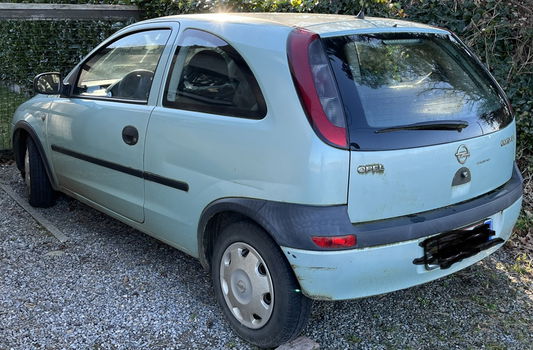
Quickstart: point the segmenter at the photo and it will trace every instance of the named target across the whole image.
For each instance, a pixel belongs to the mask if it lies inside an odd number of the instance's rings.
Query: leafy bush
[[[143,0],[138,0],[137,3],[145,12],[145,17],[149,18],[169,15],[182,14],[212,12],[233,12],[305,12],[326,13],[349,14],[356,14],[361,10],[363,3],[366,9],[375,15],[385,15],[390,13],[397,8],[395,4],[387,0],[361,0],[357,1],[349,0],[253,0],[164,0],[157,1]]]
[[[9,123],[16,107],[33,93],[32,88],[33,79],[36,74],[49,71],[58,71],[65,74],[79,62],[88,52],[109,35],[127,24],[123,22],[93,21],[65,20],[44,20],[34,21],[12,20],[0,20],[0,32],[2,36],[0,43],[0,150],[9,148],[11,143],[9,129]]]
[[[0,165],[1,163],[1,150],[11,149],[11,146],[9,136],[10,132],[9,127],[9,120],[12,115],[15,111],[17,107],[27,99],[26,96],[16,93],[11,92],[7,88],[0,86],[0,111],[2,114],[0,114]],[[2,118],[2,115],[6,115],[6,118]]]
[[[0,81],[6,82],[11,85],[15,84],[22,88],[30,88],[34,77],[37,73],[56,70],[65,73],[75,66],[80,60],[84,56],[93,48],[112,33],[126,25],[126,23],[118,22],[98,21],[62,20],[28,21],[13,20],[2,20],[0,24],[0,32],[3,33],[0,43]]]

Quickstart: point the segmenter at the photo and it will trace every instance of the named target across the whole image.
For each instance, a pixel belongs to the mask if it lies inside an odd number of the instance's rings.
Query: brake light
[[[323,140],[336,147],[347,148],[347,137],[345,116],[341,100],[333,74],[318,34],[297,27],[292,31],[288,40],[288,58],[295,85],[307,116],[312,127]]]
[[[357,243],[357,239],[355,235],[346,235],[344,236],[338,236],[312,237],[312,241],[318,246],[322,248],[345,248],[354,247]]]

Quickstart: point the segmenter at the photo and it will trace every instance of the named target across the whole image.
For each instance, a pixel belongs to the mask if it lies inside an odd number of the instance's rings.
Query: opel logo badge
[[[241,294],[245,292],[246,292],[246,287],[245,283],[241,280],[240,279],[237,283],[237,285],[238,289]]]
[[[460,145],[457,150],[455,154],[457,160],[460,164],[464,164],[466,162],[470,155],[468,148],[464,145]]]

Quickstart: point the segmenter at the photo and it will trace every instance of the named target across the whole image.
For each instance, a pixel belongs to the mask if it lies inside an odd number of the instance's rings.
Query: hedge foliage
[[[42,72],[53,71],[59,71],[65,74],[77,64],[80,60],[84,56],[99,43],[114,32],[129,23],[125,22],[93,21],[65,20],[42,20],[36,21],[0,20],[0,146],[0,150],[11,148],[9,122],[17,106],[32,94],[32,83],[35,75]]]
[[[474,50],[496,78],[510,97],[516,117],[518,132],[518,145],[517,158],[525,178],[524,212],[517,225],[519,238],[528,241],[533,220],[533,108],[531,99],[533,87],[533,10],[532,1],[514,0],[79,0],[0,0],[0,2],[35,3],[74,3],[138,5],[143,11],[144,19],[169,15],[204,12],[235,11],[262,12],[266,11],[328,13],[355,15],[364,7],[366,15],[405,19],[451,29]],[[10,83],[30,92],[33,76],[41,72],[58,70],[66,74],[81,58],[106,37],[129,23],[124,22],[63,20],[57,21],[0,21],[0,84]],[[9,144],[6,124],[20,99],[0,85],[0,146]]]
[[[41,72],[58,70],[65,74],[72,68],[93,48],[99,43],[114,32],[127,24],[123,22],[95,21],[67,20],[33,21],[5,20],[0,22],[0,33],[2,33],[2,40],[0,40],[0,80],[8,83],[17,85],[23,89],[31,87],[34,76]]]

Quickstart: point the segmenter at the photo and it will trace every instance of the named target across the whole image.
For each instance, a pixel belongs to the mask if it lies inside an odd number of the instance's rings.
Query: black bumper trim
[[[523,178],[515,163],[511,179],[507,183],[493,191],[471,200],[426,212],[369,223],[356,224],[352,225],[358,237],[358,248],[388,244],[416,239],[452,230],[471,224],[508,208],[522,196],[523,190],[522,186]]]

